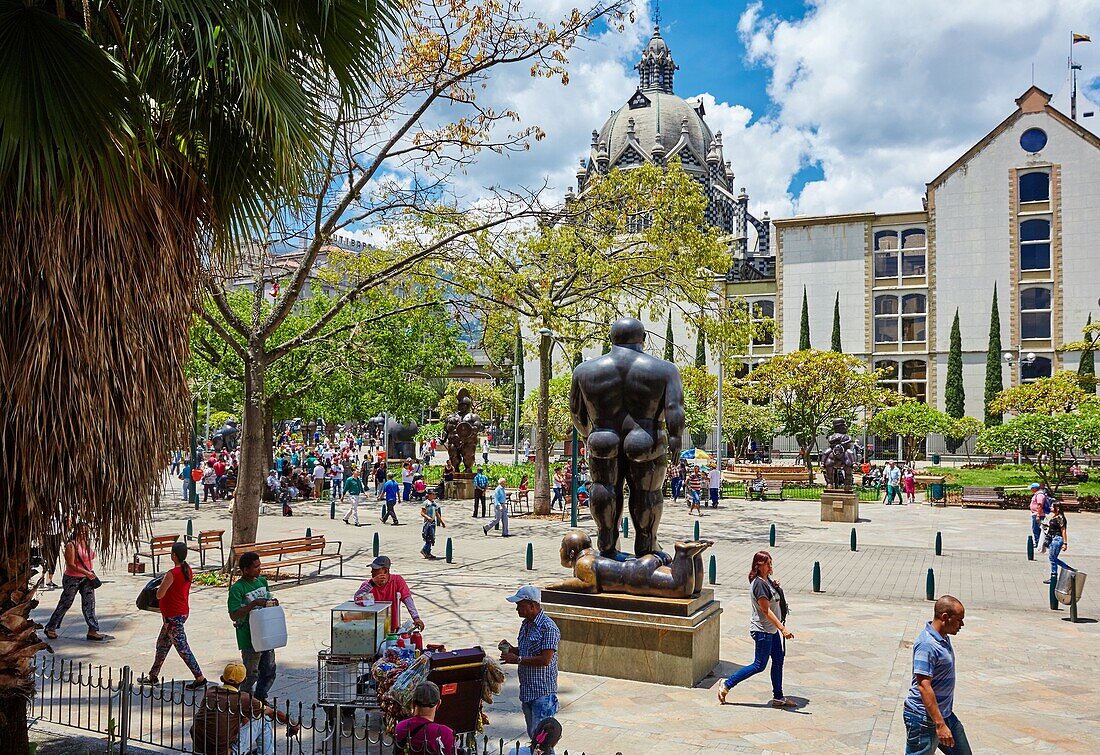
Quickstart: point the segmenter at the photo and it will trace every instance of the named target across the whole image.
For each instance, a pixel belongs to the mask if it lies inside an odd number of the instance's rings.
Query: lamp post
[[[199,499],[197,489],[196,470],[200,470],[200,457],[198,453],[197,442],[198,406],[198,394],[192,396],[192,417],[190,438],[191,448],[191,461],[190,498],[191,502],[196,510],[199,509]]]
[[[1016,352],[1004,352],[1002,356],[1005,362],[1011,366],[1015,363],[1018,365],[1016,373],[1018,386],[1023,384],[1023,369],[1025,364],[1029,365],[1034,363],[1036,356],[1034,352],[1028,352],[1025,356],[1022,351],[1022,346],[1018,346]],[[1016,464],[1022,463],[1022,448],[1018,448],[1016,456]]]
[[[570,517],[571,527],[576,527],[578,518],[578,477],[577,473],[579,462],[579,433],[574,425],[571,429],[570,478]],[[550,338],[552,343],[550,351],[551,357],[553,344],[561,345],[557,340],[553,331],[548,328],[543,328],[539,330],[540,337]]]
[[[207,382],[205,387],[206,395],[206,407],[203,441],[209,439],[210,414],[211,394],[211,387],[213,382],[223,376],[219,374],[214,374]]]

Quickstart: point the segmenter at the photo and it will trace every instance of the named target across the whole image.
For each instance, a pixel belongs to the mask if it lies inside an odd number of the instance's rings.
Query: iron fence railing
[[[41,721],[104,736],[108,754],[126,755],[131,744],[142,744],[184,753],[214,753],[201,742],[195,742],[190,731],[196,715],[203,708],[205,691],[187,691],[181,682],[165,680],[155,687],[139,685],[130,667],[114,668],[39,654],[34,663],[36,693],[27,710],[31,723]],[[225,740],[240,741],[239,751],[270,755],[401,755],[406,749],[396,747],[392,738],[383,732],[379,711],[345,706],[295,703],[273,699],[270,706],[300,726],[294,731],[269,716],[208,704],[215,720],[213,737],[218,741],[218,755]],[[522,744],[470,732],[454,735],[459,755],[506,755],[519,752]],[[414,744],[406,751],[423,755],[440,752],[431,741],[426,747]],[[222,725],[230,725],[235,734],[217,731]],[[240,731],[235,730],[237,720],[241,721]]]

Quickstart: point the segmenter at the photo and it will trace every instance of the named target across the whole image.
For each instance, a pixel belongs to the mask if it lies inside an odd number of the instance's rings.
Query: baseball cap
[[[235,685],[239,685],[245,681],[247,674],[245,666],[239,662],[231,662],[225,666],[221,678],[224,683]]]
[[[391,559],[383,555],[379,555],[370,564],[370,569],[379,569],[383,568],[388,569],[391,567]]]
[[[417,685],[414,690],[413,699],[414,704],[425,707],[433,707],[439,704],[441,699],[441,695],[440,688],[434,683],[430,681],[424,681]]]
[[[1040,484],[1036,482],[1032,482],[1030,486],[1030,489],[1038,489],[1040,488]]]
[[[507,602],[516,603],[525,600],[541,603],[541,591],[532,585],[524,585],[518,589],[515,594],[506,598]]]

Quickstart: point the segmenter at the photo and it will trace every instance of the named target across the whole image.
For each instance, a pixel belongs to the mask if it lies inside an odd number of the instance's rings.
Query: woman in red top
[[[189,593],[193,576],[192,569],[186,561],[188,550],[185,543],[177,542],[172,545],[171,555],[174,566],[164,577],[157,591],[157,596],[163,623],[156,645],[155,660],[148,674],[141,677],[138,683],[152,685],[159,683],[159,673],[167,657],[170,648],[174,645],[181,658],[194,675],[194,681],[185,685],[187,689],[199,689],[207,684],[198,662],[189,646],[183,626],[189,614]]]

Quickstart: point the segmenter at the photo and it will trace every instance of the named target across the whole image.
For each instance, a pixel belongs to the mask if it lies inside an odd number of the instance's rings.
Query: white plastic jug
[[[288,636],[284,610],[281,605],[270,607],[253,609],[249,615],[249,623],[252,646],[255,651],[264,651],[287,646]]]

